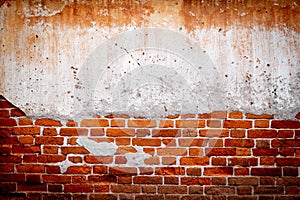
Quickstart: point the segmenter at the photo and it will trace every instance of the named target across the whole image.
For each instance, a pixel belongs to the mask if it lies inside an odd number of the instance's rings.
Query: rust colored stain
[[[274,0],[272,1],[268,0],[264,1],[260,0],[231,0],[223,1],[209,0],[205,1],[191,0],[184,0],[181,7],[180,15],[186,29],[192,31],[200,27],[211,27],[211,26],[222,29],[233,26],[240,27],[252,28],[257,25],[261,25],[267,28],[278,28],[283,29],[285,27],[299,32],[300,26],[300,1],[286,0],[288,1]]]

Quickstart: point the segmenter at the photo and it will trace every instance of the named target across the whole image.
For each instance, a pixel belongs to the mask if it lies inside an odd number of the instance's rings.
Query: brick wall
[[[247,113],[219,111],[207,114],[192,114],[177,116],[170,116],[164,119],[151,119],[135,118],[124,115],[97,116],[89,119],[62,121],[47,118],[33,119],[26,117],[24,113],[1,96],[0,101],[0,199],[157,199],[256,199],[300,199],[300,115],[296,116],[294,120],[279,120],[270,115],[256,115]],[[96,155],[77,142],[80,137],[99,143],[103,142],[114,145],[116,149],[113,155]],[[138,164],[130,163],[128,155],[137,154],[147,155]]]

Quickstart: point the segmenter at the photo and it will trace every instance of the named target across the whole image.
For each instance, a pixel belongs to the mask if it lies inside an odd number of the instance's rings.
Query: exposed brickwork
[[[154,120],[140,118],[136,119],[126,115],[111,115],[74,121],[61,122],[55,119],[44,118],[40,119],[31,119],[24,116],[23,112],[1,97],[0,102],[0,199],[157,199],[296,199],[300,199],[300,137],[299,119],[289,120],[279,120],[270,115],[256,115],[237,111],[231,112],[220,111],[211,113],[199,114],[190,114],[182,116],[170,116],[164,119]],[[116,152],[112,155],[93,155],[89,150],[78,144],[78,137],[85,137],[94,142],[105,142],[116,145]],[[127,156],[141,153],[147,155],[142,164],[130,164]],[[68,160],[69,166],[62,170],[60,164]]]

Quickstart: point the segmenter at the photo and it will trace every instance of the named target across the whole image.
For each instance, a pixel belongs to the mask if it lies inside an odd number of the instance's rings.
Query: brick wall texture
[[[299,114],[292,120],[279,120],[270,115],[265,114],[257,115],[236,111],[232,112],[218,111],[211,113],[178,115],[170,116],[160,119],[152,119],[136,118],[125,115],[92,116],[86,119],[63,121],[47,118],[33,119],[26,117],[24,113],[1,96],[0,105],[0,199],[124,199],[149,200],[161,199],[184,200],[204,199],[233,200],[241,199],[246,200],[285,200],[300,199],[300,118]],[[84,147],[78,144],[78,137],[85,137],[94,142],[105,142],[114,144],[118,150],[112,155],[95,155]],[[129,164],[127,154],[143,153],[149,156],[138,165]],[[65,169],[61,171],[61,162],[70,164]]]

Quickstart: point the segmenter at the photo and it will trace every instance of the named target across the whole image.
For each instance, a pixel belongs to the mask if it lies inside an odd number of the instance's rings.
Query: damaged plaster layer
[[[52,3],[48,1],[35,2],[31,1],[14,1],[4,3],[0,9],[0,43],[1,47],[0,60],[0,93],[31,116],[37,117],[41,116],[69,118],[74,116],[75,111],[85,108],[78,93],[85,94],[87,88],[80,84],[82,73],[91,73],[85,65],[87,61],[100,46],[117,40],[122,41],[121,36],[133,30],[143,30],[148,27],[159,28],[182,35],[183,41],[175,42],[171,40],[174,48],[191,41],[203,49],[216,68],[204,67],[197,75],[213,72],[213,76],[208,79],[214,85],[206,84],[207,76],[203,76],[205,81],[204,86],[215,88],[208,93],[203,94],[202,90],[190,93],[197,103],[182,105],[189,108],[199,106],[194,112],[202,112],[218,110],[240,110],[245,112],[274,114],[278,118],[293,118],[299,111],[300,76],[299,1],[253,1],[239,1],[223,3],[218,1],[180,1],[176,2],[170,1],[148,1],[129,3],[125,1],[116,1],[105,4],[85,1],[73,3],[69,1]],[[106,87],[115,84],[122,91],[127,91],[125,100],[120,104],[139,105],[126,111],[135,115],[157,116],[157,112],[163,116],[175,112],[184,112],[181,102],[180,93],[169,86],[174,80],[165,72],[169,72],[180,79],[174,86],[179,86],[181,82],[186,83],[188,89],[203,88],[202,85],[193,85],[197,78],[191,76],[194,72],[186,57],[181,54],[171,54],[168,48],[158,49],[159,43],[153,48],[144,48],[145,54],[139,58],[149,57],[140,68],[136,68],[137,60],[141,50],[124,48],[117,52],[107,48],[107,59],[112,65],[104,71],[105,81],[97,80],[96,89],[92,99],[94,111],[100,114],[109,106],[109,112],[125,112],[110,106],[110,97],[102,99],[100,91],[107,91]],[[131,90],[126,79],[135,79],[134,74],[139,75],[144,71],[158,79],[157,85],[147,85]],[[172,62],[162,62],[152,65],[155,69],[162,68],[161,74],[151,70],[151,62],[156,58],[174,59],[174,55],[183,64],[179,67]],[[151,104],[158,104],[158,110],[147,109]],[[134,42],[149,47],[141,42],[147,40],[138,40]],[[120,76],[121,71],[133,75]],[[179,110],[172,110],[176,105]],[[159,75],[165,75],[161,80]]]
[[[113,143],[106,142],[102,142],[98,143],[94,141],[87,138],[88,137],[84,137],[80,136],[82,137],[78,137],[77,142],[80,146],[82,146],[87,149],[90,153],[96,156],[110,156],[114,155],[117,150],[118,147]]]

